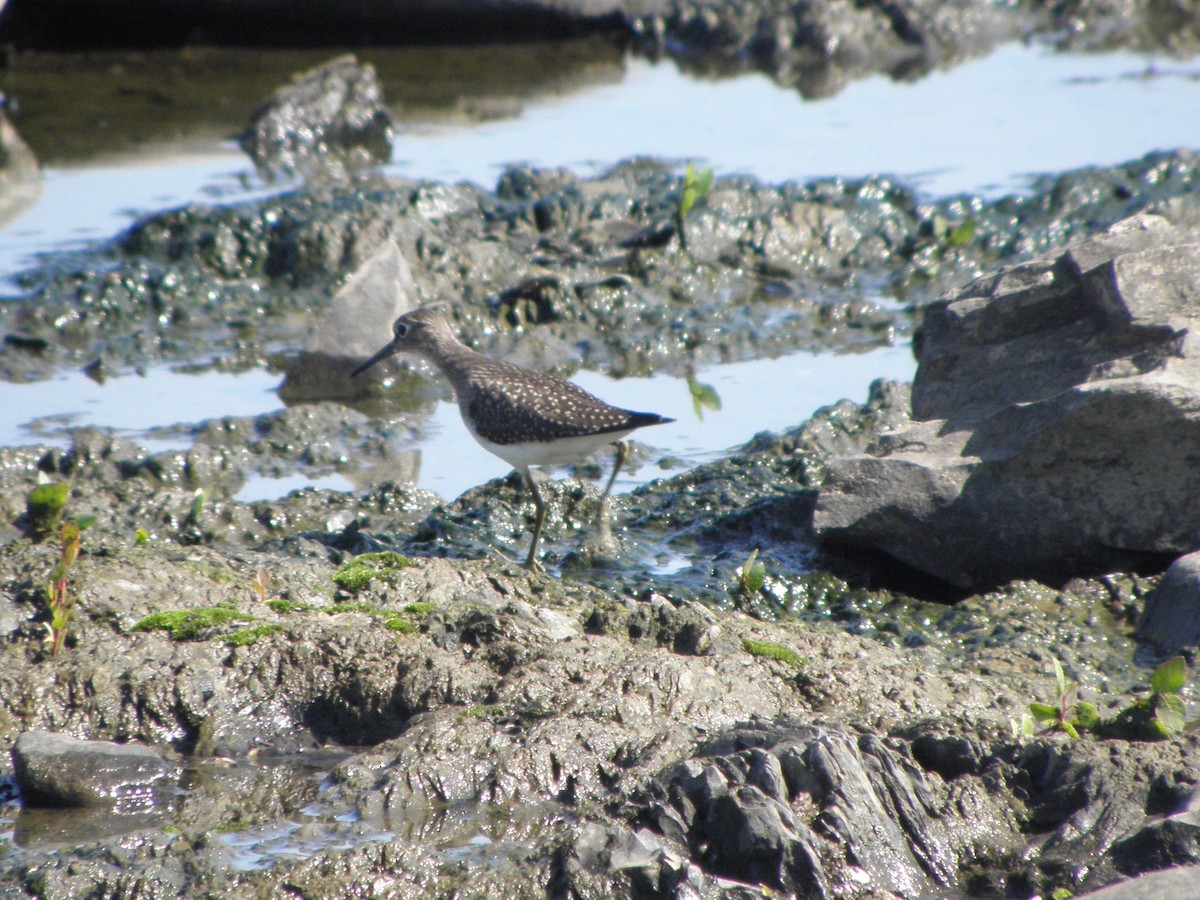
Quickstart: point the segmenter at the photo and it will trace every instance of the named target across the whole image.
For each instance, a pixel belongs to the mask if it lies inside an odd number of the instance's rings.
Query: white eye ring
[[[395,326],[395,336],[399,338],[406,337],[410,329],[408,325],[404,323],[398,322]]]

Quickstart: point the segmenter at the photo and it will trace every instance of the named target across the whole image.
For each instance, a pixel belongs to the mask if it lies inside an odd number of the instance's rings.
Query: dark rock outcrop
[[[256,110],[238,142],[260,170],[271,175],[338,175],[390,159],[393,121],[383,102],[382,88],[371,64],[361,65],[349,54],[296,76],[291,83],[280,88]]]
[[[883,435],[865,454],[833,461],[818,501],[813,524],[827,544],[874,551],[961,588],[982,588],[1025,576],[1059,583],[1070,577],[1143,565],[1156,566],[1200,547],[1200,477],[1195,448],[1200,445],[1200,381],[1195,334],[1200,312],[1200,241],[1154,214],[1129,219],[1053,258],[1043,258],[979,280],[928,308],[915,344],[919,365],[912,393],[912,422]]]

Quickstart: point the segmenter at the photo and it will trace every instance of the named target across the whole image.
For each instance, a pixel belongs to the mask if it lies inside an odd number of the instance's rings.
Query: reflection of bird
[[[636,428],[675,421],[653,413],[636,412],[613,407],[579,387],[550,374],[534,372],[481,354],[458,342],[443,314],[431,309],[417,309],[394,321],[394,339],[352,373],[356,376],[390,356],[403,352],[414,353],[435,365],[452,384],[465,425],[479,444],[523,474],[534,498],[536,514],[532,540],[525,566],[537,570],[536,553],[547,509],[530,472],[530,467],[561,464],[582,459],[606,444],[616,445],[614,468],[602,494],[598,518],[603,515],[605,503],[628,450],[622,439]]]

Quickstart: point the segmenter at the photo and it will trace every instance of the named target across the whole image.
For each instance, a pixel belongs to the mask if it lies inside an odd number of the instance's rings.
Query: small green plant
[[[1064,887],[1061,887],[1054,889],[1050,895],[1050,900],[1069,900],[1074,895],[1070,890]]]
[[[678,205],[676,209],[676,227],[682,248],[687,251],[687,243],[685,227],[686,216],[696,203],[708,193],[713,183],[714,171],[710,168],[697,171],[693,163],[689,162],[685,171],[682,188]]]
[[[139,632],[148,632],[158,630],[167,631],[172,640],[181,641],[191,641],[204,639],[206,632],[216,627],[233,622],[246,622],[253,621],[255,617],[224,607],[210,607],[187,610],[166,611],[148,615],[133,626],[133,630]]]
[[[356,593],[366,587],[372,580],[379,578],[390,583],[402,569],[406,568],[412,563],[405,557],[392,551],[361,554],[339,568],[331,578],[338,587],[351,592]]]
[[[806,664],[806,660],[793,650],[777,643],[743,638],[742,643],[744,649],[753,656],[780,661],[785,663],[797,669],[803,668]]]
[[[1046,726],[1046,730],[1061,730],[1073,739],[1078,739],[1082,730],[1094,730],[1100,722],[1099,713],[1093,704],[1075,699],[1079,684],[1067,680],[1062,666],[1057,658],[1052,658],[1056,679],[1055,704],[1035,702],[1029,704],[1029,712],[1022,724],[1022,732],[1029,737],[1035,734],[1038,723]]]
[[[197,488],[194,492],[191,506],[186,520],[191,524],[198,526],[206,498],[203,489]]]
[[[694,410],[698,420],[703,420],[703,413],[706,408],[715,411],[721,411],[721,400],[715,389],[711,385],[698,382],[695,377],[689,374],[687,382],[693,405]]]
[[[766,572],[764,563],[758,560],[759,551],[756,547],[749,555],[738,571],[738,591],[745,595],[755,594],[761,590],[765,582]]]
[[[135,530],[134,539],[136,545],[143,545],[149,542],[149,534],[147,530],[143,528],[139,528]]]
[[[64,644],[68,627],[73,617],[76,598],[70,591],[68,582],[71,571],[80,549],[82,532],[95,523],[95,516],[77,516],[65,521],[59,530],[61,546],[59,559],[52,571],[45,590],[46,605],[51,619],[46,625],[47,633],[46,639],[52,656],[60,652]]]
[[[285,631],[284,626],[276,623],[266,623],[240,629],[229,635],[226,640],[229,645],[235,647],[243,647],[252,645],[260,638],[275,633]]]
[[[1146,740],[1162,740],[1185,729],[1185,706],[1181,693],[1188,677],[1188,668],[1183,657],[1173,657],[1160,664],[1151,675],[1149,696],[1136,700],[1126,708],[1119,711],[1113,719],[1104,723],[1103,733],[1107,736]]]

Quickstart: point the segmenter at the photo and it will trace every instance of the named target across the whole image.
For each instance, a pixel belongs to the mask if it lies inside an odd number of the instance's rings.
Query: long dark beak
[[[399,352],[395,346],[394,342],[390,342],[368,360],[359,366],[351,373],[351,377],[356,377],[380,362],[394,355]]]

